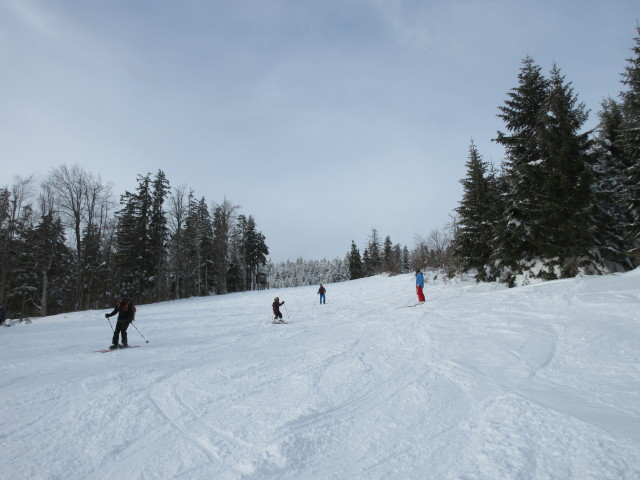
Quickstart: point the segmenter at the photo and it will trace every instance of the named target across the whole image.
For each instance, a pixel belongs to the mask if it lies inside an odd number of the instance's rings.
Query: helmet
[[[279,297],[275,297],[274,300],[279,300]]]

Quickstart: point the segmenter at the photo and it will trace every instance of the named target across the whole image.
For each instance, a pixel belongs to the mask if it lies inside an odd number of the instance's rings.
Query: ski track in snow
[[[111,333],[102,311],[79,312],[34,320],[31,325],[19,325],[0,331],[0,457],[3,478],[22,479],[424,479],[639,479],[640,475],[640,270],[626,274],[555,281],[515,288],[457,280],[446,283],[428,278],[426,304],[405,309],[415,303],[413,276],[377,277],[327,286],[327,305],[314,304],[316,286],[228,295],[139,306],[136,324],[150,342],[146,345],[135,329],[130,329],[129,342],[142,347],[105,354],[92,352],[108,344]],[[285,325],[271,325],[270,305],[275,294],[286,301]]]

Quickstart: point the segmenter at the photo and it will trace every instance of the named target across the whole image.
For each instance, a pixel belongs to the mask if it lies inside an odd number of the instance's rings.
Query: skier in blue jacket
[[[420,303],[424,303],[425,301],[425,297],[423,292],[424,284],[424,276],[420,269],[416,269],[416,290],[418,297],[418,302]]]

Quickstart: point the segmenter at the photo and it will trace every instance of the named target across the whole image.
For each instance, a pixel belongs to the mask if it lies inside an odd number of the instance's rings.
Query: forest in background
[[[226,199],[210,208],[206,200],[185,187],[178,187],[171,192],[169,182],[162,171],[138,177],[136,191],[122,194],[118,205],[114,202],[111,187],[79,166],[62,165],[53,170],[37,191],[32,178],[18,178],[12,186],[0,189],[0,304],[6,305],[10,315],[22,317],[106,307],[112,305],[116,296],[124,291],[139,304],[196,296],[260,289],[258,274],[260,267],[265,265],[269,251],[264,236],[258,229],[254,217],[239,212],[239,207]]]
[[[141,303],[275,287],[286,287],[343,281],[387,272],[393,275],[427,267],[442,270],[449,276],[473,270],[478,281],[501,281],[513,286],[518,275],[525,274],[548,279],[632,269],[640,265],[640,26],[636,30],[632,55],[622,73],[622,91],[618,99],[605,98],[598,113],[598,126],[592,131],[582,131],[589,113],[555,63],[547,77],[531,57],[524,58],[518,77],[518,85],[510,91],[498,114],[506,126],[493,140],[505,148],[505,158],[499,167],[485,162],[472,140],[469,148],[462,197],[449,225],[424,237],[416,236],[414,248],[392,243],[388,235],[383,240],[373,227],[361,253],[354,240],[343,259],[271,262],[265,237],[257,228],[256,220],[227,199],[211,205],[184,186],[172,189],[163,171],[138,176],[136,191],[124,193],[116,204],[110,185],[77,165],[55,167],[41,185],[35,186],[32,178],[16,178],[12,185],[0,188],[0,302],[14,318],[107,307],[122,290]]]

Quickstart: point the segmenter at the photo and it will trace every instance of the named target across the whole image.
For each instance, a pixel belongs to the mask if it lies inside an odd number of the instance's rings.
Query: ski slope
[[[416,302],[413,275],[381,276],[327,286],[327,305],[317,305],[317,286],[226,295],[139,306],[135,324],[149,343],[130,327],[129,343],[141,347],[101,354],[93,352],[109,346],[112,333],[104,314],[112,308],[54,316],[0,330],[0,478],[12,479],[468,479],[640,479],[640,269],[626,274],[560,280],[511,289],[497,284],[475,284],[467,279],[447,283],[427,278],[427,304],[406,308]],[[271,302],[276,294],[285,301],[287,325],[271,325]]]

